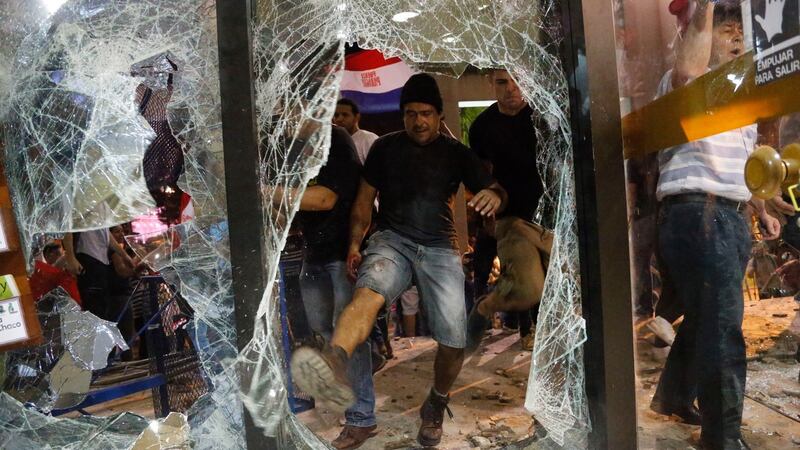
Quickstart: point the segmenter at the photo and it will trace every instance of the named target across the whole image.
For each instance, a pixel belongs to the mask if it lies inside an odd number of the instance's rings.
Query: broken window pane
[[[798,130],[794,107],[782,103],[782,98],[793,98],[795,89],[778,83],[790,80],[797,65],[792,56],[796,31],[777,34],[784,17],[797,23],[797,2],[735,1],[663,3],[614,0],[618,72],[625,146],[631,262],[633,325],[636,337],[639,447],[697,445],[693,431],[677,422],[701,425],[706,447],[727,446],[740,436],[754,448],[788,448],[794,446],[800,402],[797,397],[799,320],[797,311],[799,239],[795,195]],[[703,59],[689,58],[688,47]],[[784,174],[770,170],[775,161]],[[755,110],[753,104],[770,105]]]
[[[539,170],[548,191],[539,212],[539,221],[555,230],[556,238],[539,318],[526,404],[556,442],[573,446],[582,445],[589,423],[583,384],[582,343],[585,339],[584,323],[580,313],[576,231],[571,153],[566,113],[567,97],[566,85],[557,56],[557,23],[551,2],[393,2],[365,3],[344,1],[328,4],[287,1],[259,1],[255,29],[255,59],[257,66],[257,99],[263,152],[261,168],[267,229],[268,274],[274,276],[278,268],[277,255],[285,241],[304,186],[315,177],[326,159],[330,140],[330,122],[338,94],[345,42],[357,42],[361,48],[378,48],[387,58],[397,56],[417,69],[460,76],[468,64],[479,67],[506,67],[518,82],[524,94],[545,125],[539,128]],[[257,423],[276,436],[302,436],[317,445],[321,443],[292,415],[287,413],[284,360],[280,351],[280,309],[274,289],[264,299],[254,339],[245,353],[244,363],[253,376],[245,385],[246,402]]]
[[[244,403],[267,435],[278,437],[280,446],[301,441],[319,447],[321,442],[289,409],[278,284],[270,283],[260,306],[255,335],[247,349],[237,355],[222,169],[214,7],[213,1],[171,2],[160,0],[117,2],[96,0],[23,2],[11,1],[0,15],[4,37],[0,62],[0,108],[5,124],[6,171],[24,249],[30,261],[38,236],[60,237],[61,233],[95,229],[133,220],[143,228],[124,239],[140,260],[164,278],[158,308],[171,309],[179,297],[195,312],[187,333],[198,351],[208,392],[185,413],[194,447],[244,447],[238,371],[244,375]],[[266,223],[264,256],[268,279],[276,280],[279,258],[304,187],[327,159],[331,118],[339,89],[345,41],[382,50],[387,57],[399,56],[414,68],[459,77],[467,67],[507,67],[539,118],[539,172],[547,189],[536,219],[556,234],[541,308],[525,404],[555,442],[570,448],[582,447],[590,425],[583,383],[584,322],[581,316],[571,147],[567,117],[568,94],[557,51],[561,34],[554,2],[474,2],[456,1],[311,2],[307,1],[255,1],[254,54],[262,163],[257,169],[263,181]],[[42,399],[28,410],[6,393],[0,395],[9,416],[2,423],[8,439],[34,449],[48,444],[126,448],[144,432],[143,439],[187,429],[179,418],[150,423],[131,413],[109,418],[56,419],[42,414],[50,403],[52,386],[42,381],[44,369],[66,354],[82,374],[65,376],[70,381],[84,381],[78,396],[85,395],[86,348],[76,349],[76,358],[63,342],[64,326],[40,348],[28,351],[24,365],[6,356],[6,373],[35,375],[26,391]],[[147,176],[147,161],[170,165],[175,159],[146,156],[163,138],[171,150],[181,146],[184,170],[176,183],[166,182],[154,193],[151,185],[161,178]],[[184,204],[172,215],[152,208],[177,205],[183,191],[192,197],[193,220],[183,221]],[[98,318],[92,337],[109,335]],[[158,110],[141,109],[144,97],[155,100]],[[275,187],[292,195],[273,196]]]
[[[128,235],[117,239],[130,251],[129,258],[144,262],[150,275],[126,275],[127,290],[114,300],[116,309],[87,311],[89,299],[84,298],[82,312],[78,296],[58,289],[42,296],[36,305],[43,334],[42,344],[3,353],[3,391],[2,447],[9,448],[79,447],[84,448],[128,448],[138,440],[169,446],[194,441],[199,449],[223,441],[243,448],[241,404],[238,400],[239,381],[234,368],[236,353],[222,165],[216,31],[213,2],[60,0],[26,1],[5,2],[1,16],[0,108],[4,129],[5,171],[20,233],[20,250],[35,276],[41,267],[51,271],[42,276],[67,276],[61,264],[44,256],[48,248],[62,250],[59,240],[71,232],[103,229],[125,222]],[[102,418],[71,413],[65,417],[51,417],[99,393],[139,395],[131,412]],[[137,320],[132,335],[122,327],[123,308]],[[131,345],[140,358],[121,362],[116,358]],[[91,232],[72,236],[80,252]],[[108,415],[107,404],[86,408],[91,414]],[[171,410],[182,413],[152,422],[149,417],[165,417]]]

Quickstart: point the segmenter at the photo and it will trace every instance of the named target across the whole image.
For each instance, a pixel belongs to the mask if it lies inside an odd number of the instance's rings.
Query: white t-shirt
[[[741,202],[750,200],[751,196],[744,179],[744,168],[747,159],[754,149],[757,138],[757,126],[753,124],[662,150],[658,153],[659,171],[659,178],[657,190],[657,197],[659,201],[668,196],[689,193],[707,193]],[[664,76],[659,86],[657,96],[663,96],[672,90],[671,75],[673,71],[668,71]]]
[[[75,254],[82,253],[88,255],[106,265],[110,264],[108,256],[110,237],[110,233],[108,229],[100,229],[80,232]]]
[[[374,133],[360,129],[353,134],[351,136],[356,146],[359,160],[362,166],[364,165],[370,149],[375,140],[377,140],[379,136]]]

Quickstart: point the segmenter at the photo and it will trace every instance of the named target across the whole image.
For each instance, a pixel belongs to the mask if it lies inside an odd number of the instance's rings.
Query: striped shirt
[[[656,193],[659,202],[668,196],[689,193],[707,193],[741,202],[747,201],[752,197],[745,184],[744,169],[747,158],[754,149],[757,137],[757,126],[753,124],[741,128],[728,131],[712,136],[662,150],[658,153],[659,171],[659,179]],[[664,75],[658,88],[657,97],[663,96],[672,90],[672,70]]]

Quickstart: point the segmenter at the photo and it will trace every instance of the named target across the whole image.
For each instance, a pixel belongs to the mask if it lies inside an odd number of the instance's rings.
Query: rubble
[[[479,448],[484,449],[491,448],[492,444],[490,440],[484,437],[480,436],[473,436],[468,439],[472,445]]]
[[[476,430],[468,434],[467,440],[474,446],[480,448],[502,448],[516,441],[520,438],[514,430],[514,428],[521,428],[528,426],[529,433],[534,433],[534,420],[529,416],[520,415],[504,417],[495,416],[476,418]]]
[[[791,389],[785,388],[784,390],[783,388],[783,393],[787,396],[798,398],[800,398],[800,390],[796,389]]]
[[[416,440],[406,435],[402,439],[394,441],[388,442],[384,445],[384,450],[392,450],[408,448],[412,448],[418,445],[417,444]]]
[[[795,362],[800,331],[800,324],[795,313],[788,313],[797,308],[793,298],[775,298],[762,300],[746,307],[743,323],[743,329],[747,350],[747,386],[742,429],[746,433],[745,437],[753,448],[796,448],[800,443],[796,422],[800,415],[800,386],[797,380],[800,366]],[[668,417],[654,413],[647,407],[657,385],[658,375],[664,365],[654,357],[652,344],[640,338],[637,342],[638,362],[637,370],[639,391],[637,395],[640,444],[641,448],[696,448],[690,437],[691,428],[677,423]]]

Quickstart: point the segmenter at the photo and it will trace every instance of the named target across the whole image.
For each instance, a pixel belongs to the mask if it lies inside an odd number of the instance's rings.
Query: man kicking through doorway
[[[490,176],[475,154],[456,140],[441,133],[443,103],[436,81],[428,74],[418,74],[411,77],[402,89],[400,104],[404,119],[404,130],[385,135],[376,141],[367,158],[361,182],[351,216],[351,234],[347,267],[357,279],[353,300],[340,315],[331,342],[321,351],[304,347],[294,352],[291,364],[292,374],[299,387],[319,400],[343,410],[355,400],[346,377],[347,362],[356,347],[368,338],[379,310],[409,287],[413,277],[419,290],[438,349],[434,364],[434,386],[419,412],[422,420],[417,440],[424,446],[435,446],[441,441],[443,416],[449,400],[449,392],[462,367],[466,337],[466,315],[464,297],[464,277],[454,223],[454,198],[461,182],[476,195],[472,202],[476,211],[485,216],[495,214],[504,204],[507,194]],[[372,206],[379,192],[381,207],[377,217],[377,232],[371,236],[363,255],[358,251],[371,222]]]

